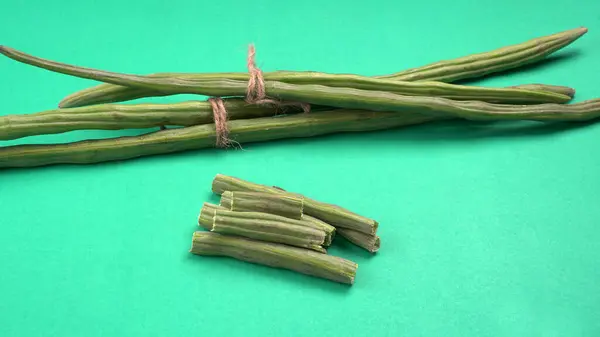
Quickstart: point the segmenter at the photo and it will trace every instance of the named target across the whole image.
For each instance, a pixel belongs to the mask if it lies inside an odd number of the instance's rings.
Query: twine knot
[[[253,44],[250,44],[248,49],[247,62],[247,66],[249,74],[246,97],[246,101],[251,104],[264,105],[270,105],[283,110],[287,107],[300,107],[306,113],[310,112],[311,104],[300,102],[285,102],[278,100],[267,98],[264,79],[262,71],[257,67],[255,62],[256,50]],[[212,107],[216,132],[216,147],[227,147],[231,144],[232,140],[228,138],[229,134],[229,130],[227,124],[227,112],[222,98],[218,97],[213,97],[208,99]]]
[[[227,112],[225,107],[224,102],[221,97],[213,97],[208,99],[211,105],[213,112],[213,116],[215,125],[216,133],[216,147],[225,147],[229,146],[230,142],[229,135],[229,130],[227,124]]]

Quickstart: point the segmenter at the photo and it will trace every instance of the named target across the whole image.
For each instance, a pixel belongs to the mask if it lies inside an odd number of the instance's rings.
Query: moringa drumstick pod
[[[292,101],[286,96],[302,94],[316,95],[323,99],[329,95],[327,88],[345,90],[345,92],[336,91],[336,95],[344,94],[349,96],[354,90],[364,92],[374,92],[373,95],[362,94],[365,96],[376,96],[380,91],[398,95],[428,97],[432,96],[455,100],[476,100],[496,103],[515,104],[564,103],[570,101],[570,97],[559,93],[512,88],[493,88],[448,84],[443,82],[415,82],[379,79],[356,75],[313,73],[301,74],[305,80],[289,83],[273,80],[264,81],[267,96]],[[0,46],[0,53],[18,61],[48,70],[73,76],[125,86],[158,90],[181,94],[198,94],[212,96],[244,96],[248,90],[248,74],[234,76],[227,73],[219,74],[205,74],[196,78],[187,78],[151,77],[118,73],[70,65],[36,57],[5,46]],[[305,103],[320,104],[311,101]]]
[[[226,235],[234,235],[241,236],[256,240],[279,243],[310,249],[323,253],[328,253],[323,247],[327,234],[322,230],[282,221],[273,220],[268,213],[254,212],[240,212],[224,210],[215,210],[211,231]]]
[[[408,81],[417,81],[424,80],[448,82],[452,82],[460,80],[485,76],[489,74],[512,69],[537,62],[545,58],[549,55],[567,46],[589,31],[584,26],[549,35],[531,39],[522,43],[507,46],[491,51],[469,55],[455,59],[436,62],[428,65],[403,71],[389,75],[378,76],[378,78],[384,78]]]
[[[375,76],[375,78],[405,81],[431,81],[452,82],[463,79],[481,77],[489,74],[519,67],[539,61],[551,54],[569,45],[587,32],[586,28],[582,27],[532,39],[525,42],[486,52],[466,56],[450,60],[442,61],[389,75]],[[145,97],[172,95],[174,93],[144,88],[130,87],[106,83],[82,90],[71,95],[62,100],[59,105],[62,108],[132,100]],[[303,72],[296,72],[297,76],[289,76],[291,72],[264,72],[264,80],[274,80],[289,83],[295,83],[302,78]],[[206,74],[174,73],[160,73],[148,75],[148,77],[190,79],[208,75]],[[515,86],[530,90],[537,90],[564,93],[559,87],[547,86],[543,87],[527,85]],[[248,75],[241,73],[227,73],[228,76],[236,76],[244,81],[248,80]],[[567,95],[573,97],[572,91],[567,91]]]
[[[29,136],[61,133],[78,130],[109,130],[133,128],[137,129],[164,126],[188,126],[212,123],[214,119],[214,113],[210,103],[203,101],[188,101],[179,103],[153,104],[103,104],[74,108],[57,109],[28,114],[10,115],[0,116],[0,140],[10,140]],[[283,107],[271,104],[249,104],[239,98],[225,98],[224,103],[228,120],[246,119],[272,116],[282,113],[296,113],[301,111],[301,107],[289,105]],[[568,87],[552,86],[553,91],[573,98],[574,89]],[[520,85],[520,87],[541,91],[550,91],[549,85],[540,84]],[[311,110],[320,110],[324,107],[312,106]]]
[[[145,104],[105,104],[74,108],[56,109],[30,114],[0,116],[0,140],[8,140],[37,135],[54,134],[77,130],[94,130],[136,129],[164,126],[188,126],[213,123],[214,119],[214,113],[210,103],[206,101],[188,101],[179,103]],[[245,119],[274,116],[281,112],[280,108],[274,106],[250,104],[239,98],[223,99],[229,120]],[[301,111],[295,107],[286,107],[286,113]]]
[[[180,152],[215,147],[216,132],[214,123],[153,132],[139,136],[131,136],[97,140],[90,140],[61,144],[29,144],[0,147],[0,168],[45,166],[59,164],[88,164],[130,159],[147,156]],[[231,121],[228,125],[229,129],[229,138],[239,143],[261,142],[282,139],[312,137],[329,134],[349,132],[366,132],[389,129],[448,119],[448,116],[433,116],[411,111],[401,113],[391,112],[376,112],[360,110],[340,109],[306,114],[298,114],[279,117],[266,117]],[[563,111],[547,111],[548,107],[533,109],[539,119],[547,121],[583,121],[600,117],[600,100],[591,100],[584,102],[566,105]],[[321,219],[331,224],[333,219]]]
[[[468,86],[456,86],[440,82],[406,82],[388,81],[405,89],[392,92],[308,84],[291,84],[274,81],[265,81],[265,89],[268,97],[294,102],[300,102],[340,108],[379,111],[394,111],[402,114],[416,112],[451,118],[461,118],[469,120],[484,120],[583,121],[600,117],[600,98],[570,105],[551,103],[528,105],[495,104],[477,100],[473,98],[465,101],[456,100],[457,96],[461,97],[465,93],[473,94],[481,99],[491,97],[492,93],[498,90],[509,90],[524,91],[527,96],[535,92],[519,89],[501,89],[479,88]],[[23,62],[47,69],[72,75],[117,84],[161,90],[173,90],[179,93],[192,93],[208,95],[245,95],[248,85],[245,81],[223,80],[199,81],[148,77],[115,73],[67,65],[30,56],[7,47],[0,46],[0,52]],[[376,81],[367,78],[363,81]],[[506,92],[499,95],[506,97]]]
[[[273,214],[263,213],[260,215],[264,219],[275,222],[289,224],[293,226],[302,226],[325,232],[326,235],[324,243],[325,247],[330,245],[336,232],[336,228],[328,224],[305,214],[304,213],[301,220],[296,220]],[[211,203],[205,202],[200,212],[198,219],[199,226],[200,226],[208,230],[211,230],[216,210],[228,210],[225,208]]]
[[[33,167],[61,164],[89,164],[130,159],[148,156],[181,152],[215,147],[216,132],[214,123],[174,129],[162,130],[138,136],[125,136],[106,139],[81,141],[62,144],[28,144],[0,147],[0,168]],[[416,114],[378,113],[367,111],[335,110],[333,111],[292,115],[280,117],[267,117],[232,121],[228,123],[229,137],[239,143],[261,142],[292,138],[315,137],[320,135],[349,132],[364,132],[389,129],[433,121],[441,118]]]
[[[221,194],[220,206],[221,206],[233,211],[250,212],[261,212],[273,214],[299,220],[302,219],[304,204],[303,198],[295,196],[267,193],[240,191],[226,191]]]
[[[352,285],[354,282],[358,266],[355,262],[335,256],[320,253],[312,250],[275,243],[259,241],[241,237],[222,235],[214,232],[196,231],[193,235],[190,252],[197,255],[208,256],[223,256],[237,259],[242,261],[269,266],[275,268],[285,269],[312,276],[322,278],[341,283]]]

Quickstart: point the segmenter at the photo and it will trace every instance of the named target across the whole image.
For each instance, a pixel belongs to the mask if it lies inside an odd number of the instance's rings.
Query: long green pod
[[[378,76],[374,78],[408,81],[436,81],[451,82],[463,79],[479,77],[536,62],[546,57],[556,51],[569,45],[587,32],[587,28],[577,28],[546,36],[540,37],[515,45],[505,47],[495,50],[439,62],[389,75]],[[173,95],[171,92],[109,84],[101,84],[90,88],[82,90],[68,96],[60,102],[59,107],[69,107],[126,101],[145,97]],[[200,78],[209,74],[171,73],[158,73],[146,76],[158,78],[174,78],[189,79]],[[297,77],[288,79],[289,72],[265,72],[264,76],[266,80],[272,80],[290,83],[296,83]],[[248,74],[232,73],[227,73],[222,75],[234,79],[248,80]],[[537,86],[536,90],[565,94],[564,91],[555,91],[555,86],[549,85],[542,87]],[[573,92],[568,96],[573,97]]]
[[[32,167],[59,164],[88,164],[129,159],[160,154],[164,154],[215,147],[216,133],[214,123],[174,129],[168,129],[137,136],[128,136],[108,139],[90,140],[61,144],[26,144],[0,147],[0,168],[19,167]],[[240,143],[262,142],[283,139],[311,137],[322,135],[347,132],[365,132],[423,123],[444,118],[413,113],[401,114],[339,109],[340,110],[283,116],[236,120],[229,122],[229,137]]]
[[[75,130],[92,129],[105,129],[146,128],[167,125],[186,126],[211,123],[213,119],[213,113],[208,102],[191,102],[160,104],[144,104],[126,105],[110,104],[76,108],[58,109],[32,114],[0,116],[0,140],[9,140],[34,135],[62,133]],[[483,103],[467,102],[442,101],[442,111],[457,118],[478,119],[523,119],[546,120],[577,120],[579,113],[582,120],[594,118],[591,113],[597,107],[589,102],[564,106],[548,105],[517,106],[497,105],[487,105]],[[248,104],[239,99],[226,99],[229,120],[273,116],[281,111],[276,107]],[[348,105],[348,96],[333,96],[337,98],[347,98],[341,103],[353,107],[357,105],[353,103]],[[374,110],[383,108],[366,104],[365,108]],[[424,100],[417,100],[417,107],[423,108]],[[297,112],[293,106],[286,112]],[[383,107],[387,110],[396,109],[389,106]],[[453,105],[458,109],[453,111]],[[372,91],[366,93],[372,95]]]
[[[336,232],[335,227],[307,215],[303,214],[302,219],[298,220],[292,219],[277,215],[262,212],[261,217],[268,220],[275,222],[289,224],[295,226],[302,226],[325,232],[326,235],[324,245],[328,247],[331,243]],[[198,225],[210,231],[213,223],[213,219],[217,210],[227,210],[227,208],[217,205],[211,203],[205,202],[202,207],[198,219]]]
[[[273,221],[268,215],[270,214],[259,212],[240,212],[224,210],[215,210],[212,226],[210,230],[220,234],[241,236],[256,240],[279,243],[310,249],[323,253],[328,253],[322,246],[325,242],[326,234],[324,231],[300,225],[291,224],[287,222]]]
[[[215,124],[207,124],[174,129],[170,129],[136,136],[97,140],[91,140],[62,144],[29,144],[0,147],[0,168],[43,166],[57,164],[87,164],[128,159],[214,147],[216,138]],[[392,112],[377,112],[358,110],[339,109],[338,110],[274,117],[235,120],[228,123],[229,137],[240,143],[262,142],[280,139],[312,137],[329,134],[348,132],[363,132],[388,129],[438,120],[449,119],[444,116],[437,116],[408,111],[402,113]],[[587,120],[598,117],[600,110],[600,101],[567,105],[570,110],[566,116],[551,115],[547,120]]]
[[[471,120],[519,120],[542,121],[587,121],[600,117],[600,98],[567,105],[550,103],[531,105],[520,105],[496,104],[477,101],[457,101],[439,97],[413,96],[398,95],[387,92],[370,91],[356,89],[327,87],[314,85],[294,85],[281,82],[268,82],[267,91],[271,96],[282,99],[349,109],[361,109],[375,111],[395,111],[399,113],[416,112],[426,114]]]
[[[59,103],[59,108],[67,108],[84,106],[98,104],[103,104],[128,101],[148,97],[155,97],[172,95],[172,93],[159,92],[148,89],[122,86],[104,83],[92,88],[82,90],[67,97]],[[560,95],[567,96],[571,99],[574,97],[575,91],[574,89],[562,86],[543,84],[525,84],[507,87],[509,88],[552,93]],[[166,76],[160,76],[156,75],[147,75],[151,77],[171,77],[164,74],[160,74]],[[561,97],[561,100],[566,100],[566,97]],[[290,82],[288,81],[282,80],[282,82]],[[500,102],[500,100],[495,101]]]
[[[433,83],[394,82],[415,89],[410,96],[387,92],[317,85],[302,85],[271,81],[266,81],[265,86],[268,95],[285,101],[295,101],[341,108],[370,110],[375,111],[420,111],[424,113],[475,120],[585,120],[598,117],[598,100],[592,100],[572,105],[554,104],[550,103],[530,105],[495,104],[478,101],[460,101],[444,98],[443,92],[455,97],[460,92],[474,94],[476,90],[483,95],[491,95],[490,91],[499,90],[513,90],[534,93],[526,90],[478,88],[467,86],[457,86],[440,82]],[[247,82],[230,80],[198,81],[152,78],[142,76],[113,73],[67,65],[30,56],[6,47],[0,47],[0,52],[23,62],[59,72],[112,83],[158,89],[172,89],[179,88],[180,93],[189,93],[223,95],[244,95],[247,88]],[[435,89],[438,97],[428,97]],[[425,96],[412,96],[416,93]]]
[[[278,81],[293,84],[315,84],[336,87],[348,87],[367,90],[380,90],[413,95],[432,95],[461,100],[476,99],[496,103],[512,103],[529,104],[553,102],[558,103],[565,103],[573,98],[573,90],[566,92],[562,86],[548,85],[529,85],[513,86],[505,88],[492,88],[469,86],[446,85],[436,82],[420,83],[413,85],[395,80],[377,79],[354,75],[338,74],[330,74],[311,72],[277,72],[264,74],[266,81]],[[158,91],[152,92],[152,89],[105,84],[72,94],[59,103],[60,108],[76,107],[88,105],[121,102],[145,97],[174,95],[181,93],[178,89]],[[185,74],[177,76],[147,76],[172,80],[174,78],[184,81],[203,82],[211,83],[222,80],[247,81],[249,77],[244,73],[223,73],[221,74]],[[203,87],[204,94],[210,95],[215,93],[214,88]],[[231,89],[239,91],[233,91],[226,96],[243,95],[238,89]],[[454,88],[458,92],[451,92]]]
[[[564,103],[570,100],[569,96],[551,92],[545,92],[511,88],[491,88],[449,84],[441,82],[413,82],[378,79],[355,75],[308,73],[309,75],[302,76],[291,72],[287,77],[296,77],[305,79],[292,84],[271,80],[264,82],[269,95],[269,88],[275,87],[282,88],[295,86],[299,89],[304,87],[325,88],[344,90],[381,91],[404,95],[417,96],[434,96],[457,100],[474,100],[509,103],[536,103],[547,102]],[[208,74],[201,79],[195,78],[156,78],[144,76],[117,73],[69,65],[32,56],[8,47],[0,46],[0,53],[18,61],[52,71],[69,75],[120,85],[165,91],[181,94],[196,94],[214,96],[245,96],[248,87],[247,81],[225,77],[220,74]]]
[[[232,211],[249,212],[259,212],[273,214],[299,220],[302,218],[304,207],[304,201],[302,197],[287,195],[277,195],[268,193],[241,191],[224,191],[221,196],[220,206],[224,207]]]
[[[358,266],[355,262],[339,257],[321,253],[307,249],[275,243],[259,241],[241,237],[223,235],[212,232],[197,231],[193,235],[190,253],[205,256],[224,256],[251,263],[289,270],[308,275],[350,285],[354,283]]]
[[[29,114],[0,116],[0,140],[8,140],[37,135],[55,134],[78,130],[111,130],[133,128],[146,128],[171,125],[172,126],[189,126],[202,124],[213,123],[213,111],[210,103],[205,101],[188,101],[179,103],[155,104],[105,104],[73,108],[58,109]],[[266,105],[249,104],[238,98],[223,99],[230,120],[273,116],[282,112],[279,108]],[[301,111],[295,107],[286,108],[286,113]]]
[[[496,50],[474,54],[455,59],[442,61],[416,68],[405,70],[394,74],[377,77],[406,81],[418,81],[422,80],[452,82],[464,79],[480,77],[490,74],[520,67],[537,62],[574,42],[588,31],[586,27],[581,27],[546,36],[535,38],[519,44],[504,47]]]
[[[213,180],[212,187],[212,191],[216,194],[222,195],[228,191],[240,191],[266,193],[270,193],[276,195],[282,195],[297,196],[303,198],[304,202],[304,213],[321,220],[337,228],[346,228],[351,229],[371,235],[376,233],[378,226],[378,222],[372,219],[362,216],[342,207],[335,205],[318,201],[297,193],[288,192],[276,187],[258,184],[234,177],[221,174],[217,174]]]
[[[348,229],[344,228],[338,228],[338,234],[354,244],[372,253],[376,253],[380,249],[381,241],[380,237],[377,235],[371,235]]]
[[[418,82],[378,79],[355,75],[313,73],[307,77],[302,73],[288,75],[288,79],[298,76],[300,80],[266,80],[266,83],[280,83],[303,85],[318,85],[339,88],[349,88],[372,91],[383,91],[402,95],[421,96],[431,96],[442,97],[457,100],[478,100],[495,103],[517,104],[558,103],[565,103],[571,100],[570,96],[552,91],[542,91],[539,87],[533,90],[520,87],[494,88],[451,84],[437,81],[422,81]]]

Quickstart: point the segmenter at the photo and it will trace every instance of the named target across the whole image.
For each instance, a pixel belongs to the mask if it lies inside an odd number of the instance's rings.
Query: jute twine
[[[306,113],[310,112],[310,104],[299,102],[285,102],[268,98],[266,95],[265,83],[262,71],[257,67],[255,62],[256,52],[254,45],[251,44],[248,49],[247,62],[247,68],[250,76],[249,77],[246,95],[246,101],[250,104],[271,105],[277,108],[283,108],[293,106],[300,107]],[[228,138],[229,134],[229,130],[227,124],[227,112],[223,100],[219,97],[213,97],[208,100],[212,107],[216,132],[216,147],[228,147],[232,140]]]

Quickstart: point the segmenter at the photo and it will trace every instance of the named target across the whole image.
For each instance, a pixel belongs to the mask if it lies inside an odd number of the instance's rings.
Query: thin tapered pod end
[[[518,85],[507,87],[509,88],[522,89],[527,90],[540,91],[544,91],[562,95],[567,96],[569,100],[574,98],[576,91],[575,89],[570,87],[564,86],[555,85],[541,84],[533,83],[535,84],[528,84]]]
[[[573,36],[577,38],[581,37],[582,36],[588,32],[588,29],[585,27],[580,27],[571,30]]]
[[[12,50],[12,49],[6,46],[2,45],[0,45],[0,53],[6,56],[9,56],[10,50]]]
[[[19,57],[19,53],[18,51],[14,49],[4,45],[0,45],[0,54],[1,54],[9,58],[22,63],[28,64],[28,62],[24,62],[23,58]]]
[[[558,36],[558,40],[563,42],[552,48],[548,50],[552,51],[549,54],[566,47],[576,41],[588,32],[588,29],[585,27],[580,27],[568,30],[567,30],[555,35]]]
[[[588,32],[588,29],[585,27],[579,27],[570,29],[554,33],[555,34],[548,35],[544,37],[540,37],[529,40],[534,41],[543,39],[546,40],[558,39],[563,40],[561,39],[567,38],[568,44],[576,40]]]

